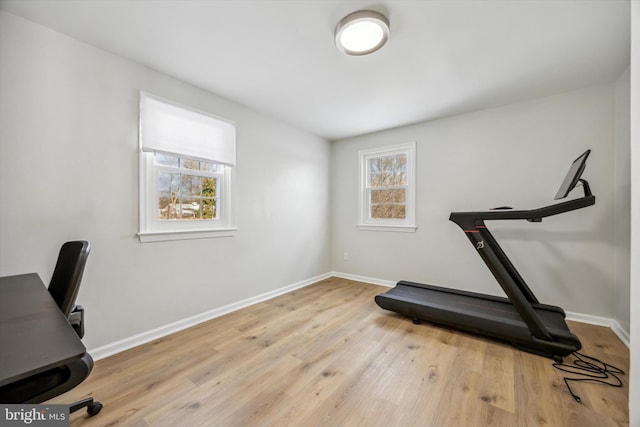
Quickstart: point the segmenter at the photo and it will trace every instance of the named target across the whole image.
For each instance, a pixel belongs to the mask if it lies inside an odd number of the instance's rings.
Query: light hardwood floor
[[[574,391],[583,398],[580,405],[567,392],[561,374],[553,368],[551,360],[519,351],[507,345],[429,324],[415,325],[408,319],[380,309],[372,298],[388,288],[335,278],[330,279],[232,313],[97,362],[90,377],[77,388],[49,402],[62,404],[91,394],[105,405],[101,413],[89,419],[84,411],[71,415],[71,426],[391,426],[607,426],[628,425],[628,377],[623,375],[624,387],[615,388],[593,383],[575,384]],[[571,322],[570,327],[582,340],[585,353],[599,358],[628,372],[629,349],[607,328]]]

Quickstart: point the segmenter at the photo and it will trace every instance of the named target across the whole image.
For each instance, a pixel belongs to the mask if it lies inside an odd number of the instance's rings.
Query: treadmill
[[[581,178],[590,150],[586,150],[572,164],[554,199],[565,199],[578,183],[582,184],[584,196],[531,210],[515,210],[505,206],[486,211],[462,212],[451,212],[449,219],[460,227],[503,289],[507,298],[405,281],[398,282],[394,288],[375,297],[376,303],[382,308],[410,317],[417,324],[423,320],[505,341],[522,350],[558,360],[581,349],[582,345],[577,336],[571,333],[565,321],[565,311],[559,307],[540,303],[485,225],[485,221],[500,220],[526,220],[530,222],[541,222],[543,218],[595,205],[595,196],[592,195],[587,181]]]

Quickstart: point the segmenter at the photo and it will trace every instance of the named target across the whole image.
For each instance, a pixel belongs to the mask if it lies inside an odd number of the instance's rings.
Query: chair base
[[[73,413],[83,408],[87,407],[87,412],[89,416],[93,416],[99,413],[103,406],[101,403],[96,401],[92,398],[85,398],[70,405],[70,413]]]
[[[81,358],[75,359],[63,366],[58,367],[19,381],[0,387],[0,402],[11,404],[28,403],[35,404],[44,402],[73,388],[87,378],[93,367],[93,358],[86,352]],[[86,407],[89,417],[98,414],[103,406],[100,402],[96,402],[93,398],[86,398],[70,405],[70,413]]]

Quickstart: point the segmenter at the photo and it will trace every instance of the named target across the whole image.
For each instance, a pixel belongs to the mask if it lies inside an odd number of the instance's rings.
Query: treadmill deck
[[[506,298],[416,283],[401,281],[392,289],[375,297],[376,303],[381,307],[415,319],[424,320],[499,339],[508,342],[524,350],[551,357],[556,356],[565,356],[581,348],[581,344],[577,337],[571,333],[564,319],[565,315],[561,308],[542,304],[532,304],[533,309],[553,337],[554,341],[548,341],[534,337],[523,319],[513,304]]]

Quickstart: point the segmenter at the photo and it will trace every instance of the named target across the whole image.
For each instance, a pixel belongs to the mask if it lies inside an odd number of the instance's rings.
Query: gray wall
[[[92,247],[78,301],[86,308],[87,332],[85,342],[90,349],[330,272],[329,142],[180,81],[9,14],[0,11],[0,123],[0,276],[36,271],[46,283],[50,278],[61,242],[73,239],[89,239]],[[237,128],[237,224],[239,228],[236,237],[141,244],[136,237],[138,221],[138,89],[235,121]]]
[[[630,94],[631,152],[631,236],[630,251],[631,255],[630,292],[630,305],[633,309],[630,314],[631,336],[629,402],[640,402],[640,314],[638,308],[640,304],[640,1],[632,1],[631,6],[631,39]],[[630,426],[640,426],[640,404],[630,404]]]
[[[615,168],[614,195],[615,269],[615,284],[614,317],[625,331],[630,331],[630,308],[629,304],[630,292],[630,199],[631,175],[630,166],[630,69],[627,69],[615,83]]]
[[[550,204],[571,162],[588,147],[592,149],[585,175],[597,199],[596,206],[546,219],[541,224],[522,221],[488,223],[496,237],[541,301],[560,305],[568,311],[595,316],[614,318],[615,273],[614,268],[614,87],[612,83],[546,98],[418,124],[334,142],[332,152],[333,231],[332,248],[332,263],[334,271],[392,281],[404,279],[500,295],[501,290],[460,229],[448,219],[450,211],[479,210],[504,205],[527,209]],[[403,233],[360,231],[356,229],[358,202],[358,150],[417,140],[417,233]],[[342,252],[349,252],[349,260],[343,260]]]

